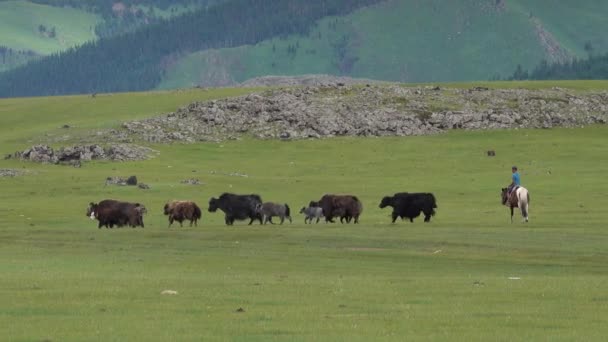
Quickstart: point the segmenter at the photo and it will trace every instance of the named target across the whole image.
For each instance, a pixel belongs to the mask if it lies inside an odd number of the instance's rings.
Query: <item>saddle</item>
[[[521,186],[515,186],[508,194],[508,198],[510,203],[518,204],[517,194],[516,196],[516,190]]]

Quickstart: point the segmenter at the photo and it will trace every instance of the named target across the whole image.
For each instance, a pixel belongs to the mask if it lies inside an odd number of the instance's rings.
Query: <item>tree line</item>
[[[544,60],[538,65],[530,71],[523,69],[519,64],[513,74],[506,79],[511,80],[563,80],[586,79],[608,79],[608,53],[604,54],[592,55],[584,59],[574,59],[568,62],[560,63],[550,63]]]
[[[0,74],[0,97],[7,97],[148,90],[153,88],[161,81],[163,60],[177,53],[238,46],[246,44],[253,44],[272,37],[294,34],[306,35],[320,17],[344,15],[360,7],[377,3],[383,0],[232,0],[212,7],[204,8],[142,28],[138,31],[114,37],[100,39],[42,59]]]

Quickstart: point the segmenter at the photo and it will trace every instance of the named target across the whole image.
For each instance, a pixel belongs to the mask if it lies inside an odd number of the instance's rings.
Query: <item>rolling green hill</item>
[[[608,12],[608,2],[593,0],[559,3],[543,0],[509,0],[503,1],[473,0],[440,1],[390,0],[374,6],[365,8],[344,17],[325,18],[306,36],[295,35],[267,40],[253,46],[195,52],[185,56],[168,67],[159,88],[198,85],[225,85],[264,75],[292,75],[316,73],[344,75],[367,78],[408,82],[471,80],[486,80],[496,76],[503,77],[510,75],[518,64],[528,69],[534,67],[543,59],[550,61],[562,61],[587,55],[586,45],[596,53],[608,51],[608,39],[604,34],[608,25],[602,14]]]
[[[102,37],[107,37],[132,31],[158,21],[191,11],[202,6],[210,6],[223,0],[180,0],[174,1],[152,0],[118,2],[66,0],[2,0],[0,4],[0,72],[14,68],[30,60],[65,50]]]
[[[0,54],[0,71],[12,68],[34,58],[65,50],[96,38],[94,31],[95,26],[100,22],[100,17],[82,10],[70,8],[62,8],[22,1],[0,1],[0,46],[13,50],[12,55],[7,52]]]
[[[608,1],[582,0],[575,2],[553,2],[546,0],[432,0],[326,0],[281,2],[241,0],[183,0],[178,7],[167,7],[170,2],[163,0],[130,2],[117,9],[102,1],[94,1],[93,5],[76,7],[102,14],[103,21],[95,29],[108,37],[21,68],[0,74],[0,97],[165,89],[203,85],[208,86],[231,85],[254,77],[268,75],[331,74],[403,82],[463,81],[495,79],[509,77],[518,66],[530,70],[544,60],[552,63],[606,53],[608,49],[608,39],[604,34],[608,25],[602,14],[608,12]],[[76,0],[35,0],[56,5],[70,3]],[[1,60],[14,65],[15,55]],[[0,4],[30,4],[24,1]],[[150,18],[151,25],[140,26]]]
[[[0,177],[0,317],[3,321],[2,338],[8,341],[383,341],[438,340],[461,341],[544,340],[603,341],[608,333],[607,256],[608,195],[606,126],[566,129],[479,131],[458,131],[432,136],[371,138],[355,137],[293,141],[243,139],[218,143],[148,144],[160,152],[154,159],[135,162],[90,161],[81,168],[0,159],[0,170],[11,169],[25,173],[16,177]],[[208,100],[245,93],[245,89],[196,90],[35,98],[0,99],[0,154],[66,133],[63,124],[73,125],[67,132],[119,126],[121,122],[169,111],[195,100]],[[225,191],[260,194],[264,200],[290,203],[294,222],[280,225],[224,226],[223,214],[207,212],[208,199]],[[297,209],[326,192],[355,193],[365,207],[359,224],[305,224]],[[88,203],[108,197],[146,204],[145,228],[99,229],[85,214]],[[428,225],[420,220],[390,224],[390,210],[377,208],[381,197],[399,191],[432,191],[437,198],[437,214]],[[509,222],[508,209],[500,205],[499,190],[509,179],[511,164],[519,165],[523,182],[531,191],[530,223]],[[194,199],[204,211],[198,227],[169,227],[161,209],[168,199]],[[578,89],[607,89],[607,82],[524,82],[489,84],[493,87],[562,87]],[[104,186],[105,177],[131,175],[152,186],[149,191],[127,186]],[[204,183],[196,187],[179,181],[196,177]],[[496,157],[486,157],[488,148],[496,150]],[[249,177],[230,176],[234,170]],[[468,88],[488,84],[459,84]],[[160,294],[167,290],[175,291],[173,295]]]

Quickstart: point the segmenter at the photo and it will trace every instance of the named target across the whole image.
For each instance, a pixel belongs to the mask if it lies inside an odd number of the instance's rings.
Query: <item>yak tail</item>
[[[193,214],[194,218],[199,219],[201,219],[202,213],[201,214],[201,210],[195,203],[194,205],[194,212]]]
[[[362,202],[357,198],[359,197],[353,196],[352,197],[357,203],[357,208],[359,211],[360,214],[363,210],[363,206]]]
[[[291,217],[290,214],[290,209],[288,205],[289,204],[285,204],[285,214],[287,217]]]

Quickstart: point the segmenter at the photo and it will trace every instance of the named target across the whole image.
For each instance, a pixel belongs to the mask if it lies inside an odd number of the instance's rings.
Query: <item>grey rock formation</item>
[[[469,89],[426,87],[409,87],[397,85],[338,85],[334,83],[328,85],[277,89],[230,99],[192,103],[172,113],[149,119],[124,123],[121,134],[155,143],[176,141],[187,142],[237,139],[243,135],[264,139],[279,139],[286,140],[343,136],[401,136],[434,134],[453,129],[490,129],[567,127],[594,124],[604,124],[608,119],[608,92],[578,92],[556,88],[539,90],[513,89],[490,89],[478,87]]]
[[[66,147],[62,147],[56,150],[46,145],[35,145],[23,151],[19,151],[5,157],[6,160],[12,158],[35,162],[72,165],[78,167],[81,165],[81,161],[100,160],[125,161],[140,160],[148,159],[154,151],[150,148],[129,144],[113,144],[105,148],[98,145],[82,145]]]
[[[13,169],[0,169],[0,177],[15,177],[23,175],[26,173],[25,171]]]

